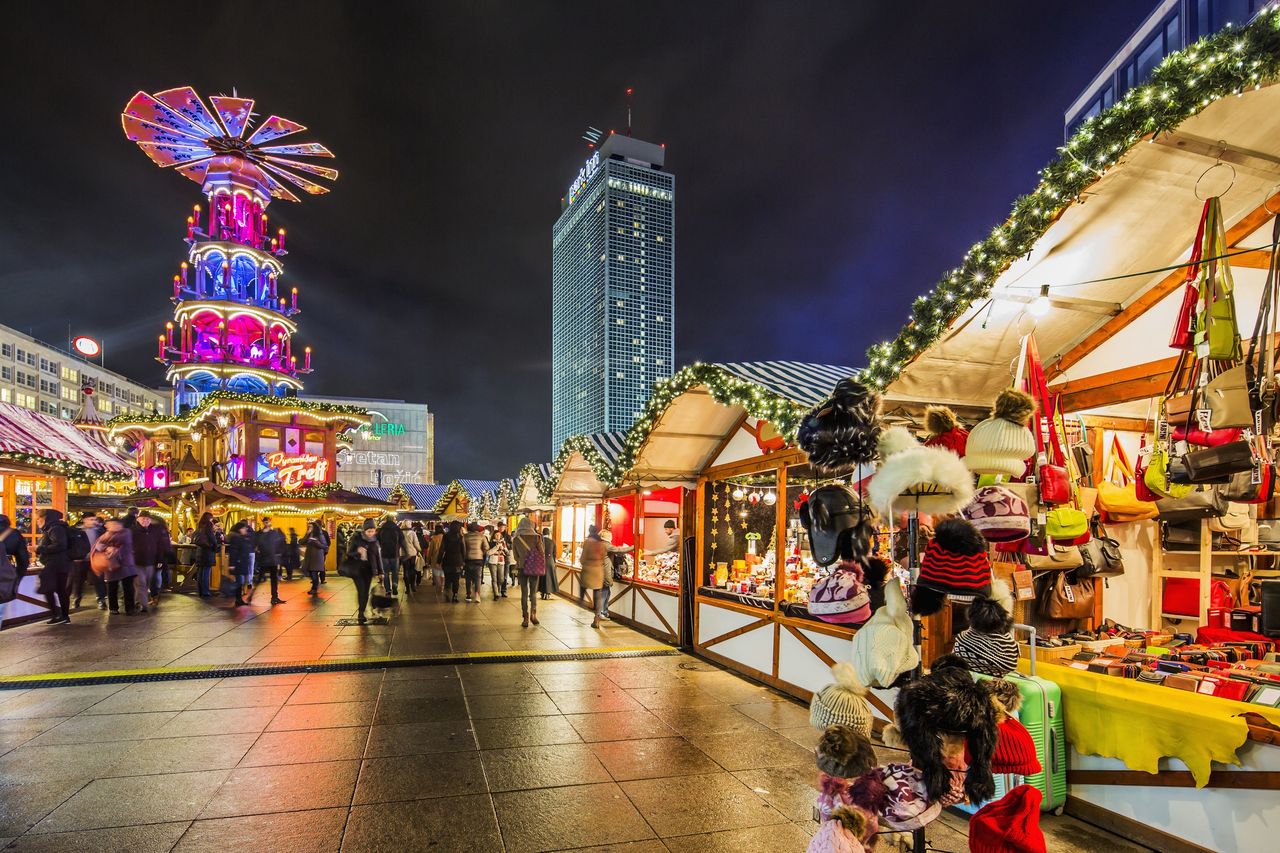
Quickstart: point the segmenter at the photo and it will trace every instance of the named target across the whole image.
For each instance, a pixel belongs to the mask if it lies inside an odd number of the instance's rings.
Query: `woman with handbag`
[[[376,522],[372,519],[366,519],[359,534],[351,537],[346,550],[346,554],[339,567],[339,573],[352,579],[357,589],[358,603],[358,623],[363,624],[367,623],[366,611],[369,602],[370,592],[374,579],[382,577],[382,559],[378,539]]]
[[[94,544],[90,557],[92,570],[107,583],[109,611],[116,614],[120,613],[119,602],[122,584],[125,613],[132,614],[135,608],[134,595],[135,583],[133,579],[137,573],[133,558],[132,534],[120,519],[107,519],[105,525],[106,531]]]
[[[529,517],[521,518],[512,542],[511,551],[515,567],[518,572],[523,620],[522,627],[539,624],[537,615],[538,587],[539,582],[548,572],[548,554],[543,537],[538,532]]]
[[[305,546],[302,558],[302,569],[311,579],[311,586],[308,595],[317,595],[329,546],[329,537],[321,524],[318,520],[311,523],[302,544]]]

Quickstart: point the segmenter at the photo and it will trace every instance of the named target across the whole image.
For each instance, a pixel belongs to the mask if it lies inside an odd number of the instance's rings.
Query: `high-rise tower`
[[[272,197],[299,201],[278,177],[315,196],[329,191],[298,172],[334,180],[338,170],[288,158],[334,156],[318,143],[272,144],[275,140],[306,129],[298,123],[273,115],[251,130],[253,99],[211,96],[212,111],[189,86],[151,95],[140,91],[126,105],[122,120],[125,132],[157,165],[168,167],[201,184],[207,206],[196,205],[187,221],[188,256],[173,279],[174,318],[159,339],[157,356],[173,386],[175,412],[194,406],[208,393],[220,390],[281,397],[302,388],[301,376],[311,371],[310,347],[297,354],[292,343],[298,310],[298,289],[280,286],[286,249],[284,228],[271,235],[266,209]]]
[[[628,429],[647,401],[653,383],[674,373],[674,176],[663,169],[665,147],[612,132],[579,171],[562,201],[562,211],[553,228],[553,311],[552,338],[553,454],[569,435]]]

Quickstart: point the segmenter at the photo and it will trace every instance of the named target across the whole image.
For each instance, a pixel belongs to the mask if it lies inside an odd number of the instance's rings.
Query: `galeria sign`
[[[282,451],[276,451],[266,455],[265,459],[269,467],[276,471],[278,484],[286,491],[296,491],[308,485],[326,481],[330,463],[328,459],[314,454],[287,454]]]

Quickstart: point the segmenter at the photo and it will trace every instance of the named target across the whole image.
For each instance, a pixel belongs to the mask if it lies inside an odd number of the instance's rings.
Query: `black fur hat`
[[[831,396],[808,413],[798,427],[798,444],[808,455],[809,462],[821,477],[838,477],[851,473],[858,465],[872,461],[876,457],[881,428],[881,398],[879,393],[851,378],[842,380],[837,384]]]
[[[899,691],[895,704],[895,723],[885,731],[885,743],[898,742],[909,751],[912,764],[922,773],[929,800],[937,800],[950,789],[950,772],[943,760],[941,732],[947,732],[965,736],[971,762],[965,776],[965,790],[970,802],[979,803],[991,798],[996,790],[990,764],[997,740],[997,709],[988,690],[974,681],[964,661],[946,654],[933,662],[930,673],[903,686]]]
[[[800,519],[809,537],[814,560],[821,566],[827,566],[839,559],[862,560],[870,553],[872,540],[876,530],[876,516],[873,510],[848,488],[842,485],[826,485],[814,490],[800,508]]]

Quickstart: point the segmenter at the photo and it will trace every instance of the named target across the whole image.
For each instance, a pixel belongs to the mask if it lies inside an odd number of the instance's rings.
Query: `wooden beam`
[[[1059,394],[1062,411],[1069,412],[1136,400],[1146,399],[1163,393],[1168,384],[1169,376],[1177,364],[1177,357],[1169,358],[1124,368],[1049,386],[1050,395]]]
[[[1151,427],[1148,421],[1138,418],[1111,417],[1092,415],[1081,415],[1086,428],[1105,429],[1127,432],[1145,432]]]
[[[788,632],[792,635],[813,654],[827,666],[830,667],[835,664],[835,660],[798,629],[790,625],[784,625]]]
[[[708,648],[712,646],[765,626],[771,624],[771,620],[766,617],[757,620],[703,642],[699,644],[701,648]]]
[[[1266,249],[1259,249],[1232,256],[1229,260],[1230,266],[1265,270],[1270,268],[1271,252]]]
[[[1104,341],[1112,337],[1176,290],[1185,279],[1185,269],[1181,268],[1172,271],[1136,297],[1116,316],[1106,321],[1077,344],[1060,355],[1046,370],[1047,379],[1056,379]],[[1233,249],[1244,239],[1260,228],[1274,216],[1274,212],[1280,205],[1280,193],[1276,193],[1246,214],[1226,231],[1226,246]]]

